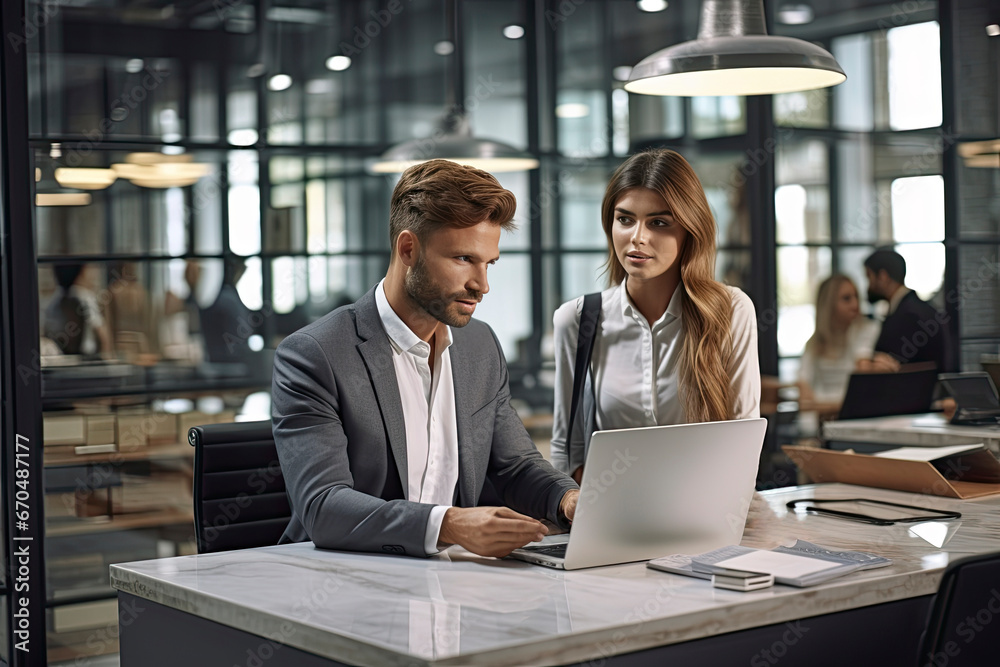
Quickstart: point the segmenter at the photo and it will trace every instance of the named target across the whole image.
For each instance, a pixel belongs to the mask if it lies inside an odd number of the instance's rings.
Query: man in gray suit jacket
[[[281,542],[311,540],[319,547],[425,556],[454,543],[481,555],[502,556],[548,532],[540,517],[566,527],[575,511],[579,488],[570,478],[556,471],[538,452],[510,403],[507,369],[499,343],[489,326],[471,319],[477,303],[489,289],[486,271],[497,260],[500,231],[513,229],[514,197],[488,173],[440,159],[407,169],[394,190],[390,210],[391,259],[386,278],[352,305],[337,310],[286,338],[276,350],[273,379],[273,430],[293,515]],[[506,506],[477,506],[494,501]]]

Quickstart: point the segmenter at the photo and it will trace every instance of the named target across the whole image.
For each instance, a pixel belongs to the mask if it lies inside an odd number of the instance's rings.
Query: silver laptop
[[[568,570],[645,560],[670,554],[697,554],[740,542],[753,493],[767,420],[751,419],[638,428],[595,432],[592,436],[581,486],[581,493],[570,535],[556,535],[513,551],[510,557],[554,568]]]

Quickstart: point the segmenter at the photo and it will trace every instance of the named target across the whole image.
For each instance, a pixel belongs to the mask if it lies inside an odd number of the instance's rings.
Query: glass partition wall
[[[27,3],[24,42],[27,74],[28,178],[34,182],[32,270],[22,281],[37,303],[38,347],[21,351],[38,359],[39,385],[32,400],[45,439],[36,452],[44,461],[46,632],[50,662],[94,660],[117,651],[115,606],[108,563],[192,552],[191,449],[184,441],[187,428],[200,423],[269,417],[270,356],[282,337],[369,290],[383,275],[388,261],[388,202],[396,178],[371,171],[378,156],[396,143],[432,135],[449,102],[455,53],[448,3],[438,0],[261,0]],[[995,12],[988,0],[895,4],[862,0],[814,2],[806,23],[765,2],[771,31],[820,42],[837,56],[849,78],[840,88],[770,97],[659,98],[624,92],[630,67],[650,53],[697,36],[699,3],[670,3],[664,11],[644,12],[634,0],[461,0],[463,99],[473,133],[527,150],[541,161],[538,170],[497,175],[518,198],[517,233],[504,234],[489,293],[477,315],[495,328],[510,366],[513,401],[544,453],[547,449],[552,409],[552,313],[561,302],[605,287],[606,244],[598,211],[609,175],[628,154],[655,145],[682,152],[701,179],[718,225],[717,278],[745,290],[757,306],[761,372],[794,380],[803,345],[813,331],[815,288],[832,271],[848,273],[865,292],[861,262],[873,248],[890,243],[915,267],[910,286],[946,307],[961,341],[963,366],[971,369],[1000,342],[995,303],[997,272],[978,276],[997,264],[997,169],[971,168],[958,156],[958,145],[998,137],[996,102],[976,82],[997,72],[997,41],[982,31]],[[960,54],[972,68],[953,76]]]

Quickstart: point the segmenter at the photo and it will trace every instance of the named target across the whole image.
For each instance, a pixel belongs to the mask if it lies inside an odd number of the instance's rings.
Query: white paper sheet
[[[874,456],[893,459],[917,461],[931,461],[950,456],[963,452],[980,449],[985,446],[981,444],[958,445],[939,447],[904,447],[875,453]]]
[[[842,566],[838,563],[784,553],[762,550],[741,555],[716,563],[717,566],[735,569],[772,574],[777,577],[795,578],[821,571]]]

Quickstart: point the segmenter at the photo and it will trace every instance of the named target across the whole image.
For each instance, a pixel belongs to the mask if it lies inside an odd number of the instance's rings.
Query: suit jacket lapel
[[[464,337],[459,329],[452,327],[453,343],[450,348],[453,382],[454,386],[459,458],[459,469],[458,488],[460,505],[466,507],[475,506],[478,499],[477,488],[477,471],[480,467],[476,454],[481,451],[474,441],[471,420],[472,411],[478,407],[472,404],[478,394],[474,385],[474,379],[470,372],[476,366],[466,354],[466,346],[461,344]],[[481,467],[485,471],[485,461]]]
[[[392,358],[391,346],[379,317],[373,288],[356,302],[356,323],[359,337],[363,340],[358,347],[371,379],[389,442],[396,464],[404,495],[408,495],[407,449],[404,420],[398,385]]]

